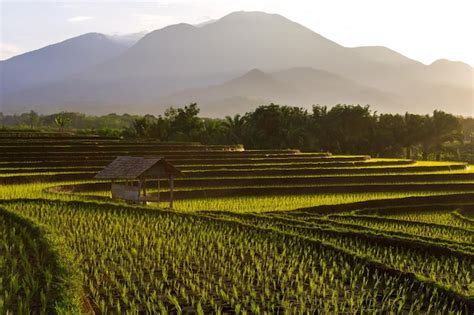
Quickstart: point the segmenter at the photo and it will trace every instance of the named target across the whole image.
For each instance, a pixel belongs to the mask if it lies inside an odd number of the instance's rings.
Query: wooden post
[[[143,201],[143,205],[146,205],[147,204],[146,197],[146,179],[144,179],[143,182],[143,195],[144,199]]]
[[[141,188],[142,184],[141,186],[142,183],[141,178],[138,182],[138,191],[137,200],[138,204],[140,202]]]
[[[157,202],[159,208],[160,200],[160,179],[158,176],[157,183]]]
[[[169,201],[170,205],[170,209],[174,208],[173,207],[173,199],[174,195],[173,197],[174,187],[174,176],[172,175],[171,174],[169,178],[170,180],[170,199]]]
[[[111,180],[111,197],[113,200],[112,188],[115,183],[115,180]]]

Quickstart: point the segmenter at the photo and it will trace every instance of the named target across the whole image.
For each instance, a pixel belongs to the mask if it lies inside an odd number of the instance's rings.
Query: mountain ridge
[[[207,115],[216,113],[220,116],[231,115],[252,110],[252,103],[260,105],[271,103],[288,104],[296,101],[295,105],[306,107],[317,104],[324,105],[332,105],[340,103],[347,103],[351,99],[352,103],[364,105],[379,100],[393,103],[397,96],[380,91],[328,72],[306,67],[299,67],[282,70],[270,73],[266,73],[258,69],[253,69],[238,77],[220,84],[203,88],[186,90],[176,93],[158,101],[172,106],[176,106],[190,100],[199,104],[203,113]],[[363,94],[368,91],[372,92],[369,102],[364,102]],[[242,104],[236,107],[239,99]],[[317,98],[319,102],[314,102]]]
[[[60,79],[45,85],[24,89],[15,93],[1,93],[1,110],[18,111],[34,106],[41,111],[45,109],[94,108],[98,111],[106,112],[132,105],[131,110],[154,111],[165,108],[173,100],[180,99],[184,103],[193,102],[192,93],[216,93],[218,86],[221,99],[258,99],[266,102],[272,86],[271,80],[258,80],[251,85],[253,76],[241,77],[253,68],[274,79],[278,72],[290,69],[302,77],[309,74],[301,69],[313,69],[311,80],[315,86],[311,87],[300,78],[276,80],[281,90],[275,89],[275,95],[287,94],[293,96],[284,98],[274,97],[271,101],[284,100],[290,105],[325,103],[331,105],[339,102],[372,104],[375,110],[399,112],[415,108],[423,114],[437,108],[459,114],[472,115],[472,67],[465,64],[442,60],[428,66],[383,46],[344,47],[307,28],[280,15],[257,12],[233,12],[216,21],[199,26],[182,23],[168,26],[145,35],[131,47],[90,67],[83,67],[82,71],[67,74]],[[244,101],[240,107],[236,102],[232,107],[246,111],[250,105]],[[242,84],[230,83],[233,79],[240,79]],[[234,95],[236,90],[247,91],[241,95]],[[229,91],[228,85],[234,86],[235,91]],[[203,107],[216,107],[203,103]]]
[[[1,79],[0,92],[2,95],[12,92],[39,86],[53,81],[62,79],[75,73],[78,73],[101,63],[122,53],[126,50],[126,46],[122,45],[111,40],[105,35],[100,33],[86,33],[39,49],[16,56],[0,62],[0,73]]]

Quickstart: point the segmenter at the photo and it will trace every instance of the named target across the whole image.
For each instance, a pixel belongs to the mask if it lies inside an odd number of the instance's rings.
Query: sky
[[[311,29],[316,32],[346,47],[365,46],[385,46],[401,53],[406,56],[427,64],[441,58],[458,61],[462,61],[474,66],[474,0],[279,0],[190,0],[122,1],[99,0],[91,1],[80,0],[62,1],[47,0],[39,1],[12,0],[8,1],[0,0],[0,60],[89,32],[98,32],[108,34],[125,34],[158,29],[168,25],[182,22],[196,24],[212,19],[217,19],[234,11],[261,11],[280,14]]]

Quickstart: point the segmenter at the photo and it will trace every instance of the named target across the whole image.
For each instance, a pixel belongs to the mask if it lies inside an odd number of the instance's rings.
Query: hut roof
[[[182,173],[176,168],[162,157],[145,157],[123,156],[119,156],[95,176],[96,179],[136,179],[142,177],[146,177],[146,172],[156,165],[161,164],[168,175],[182,176]]]

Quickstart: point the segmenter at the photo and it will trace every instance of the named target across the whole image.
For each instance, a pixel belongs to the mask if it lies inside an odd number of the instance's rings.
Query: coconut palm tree
[[[69,118],[64,116],[65,115],[59,114],[61,115],[57,115],[54,120],[55,124],[58,126],[60,131],[64,131],[64,130],[66,126],[70,121],[70,119]]]
[[[232,117],[231,116],[227,116],[225,117],[224,126],[226,128],[228,141],[232,144],[242,143],[242,131],[245,120],[241,115],[237,114]]]

